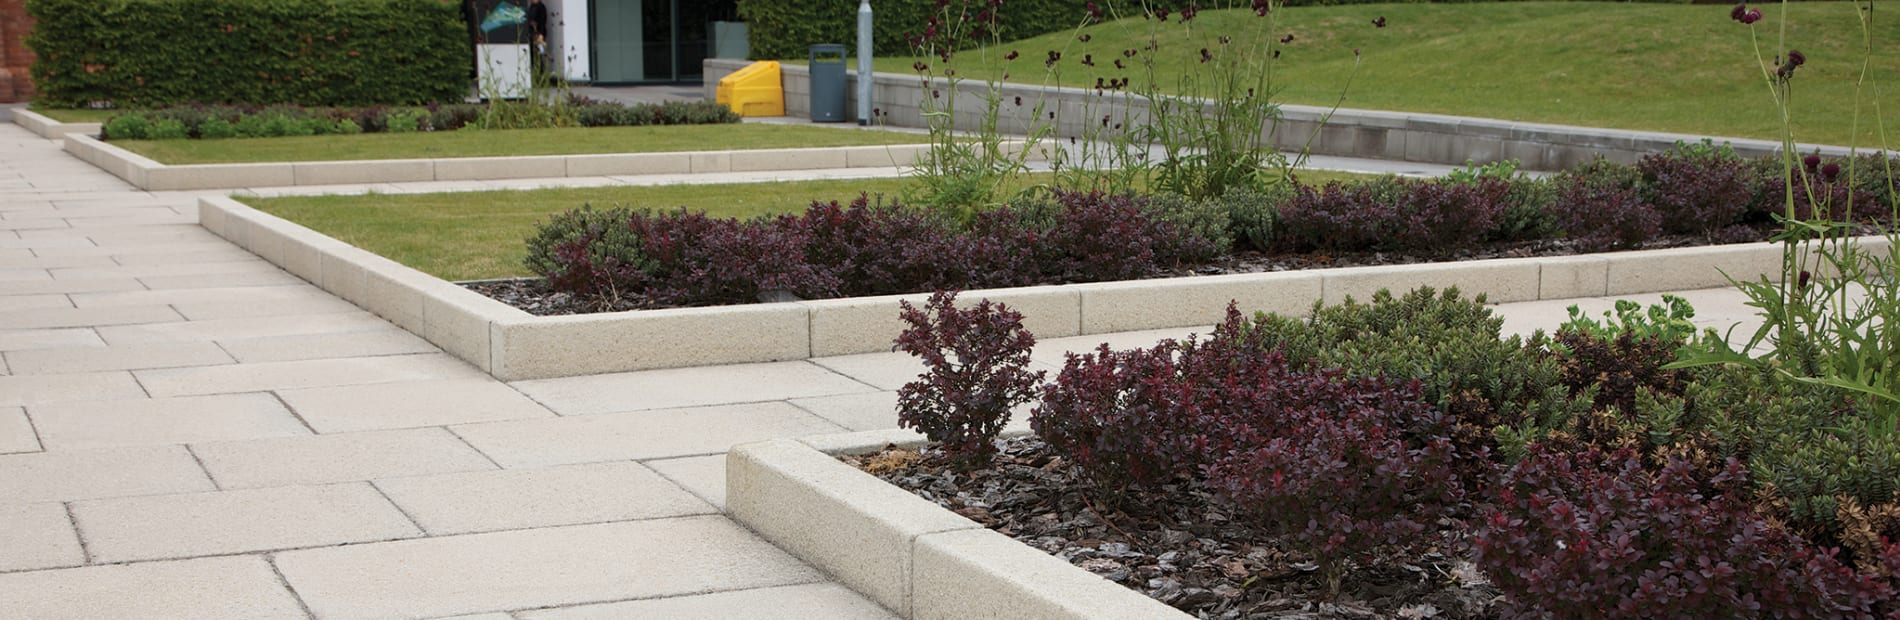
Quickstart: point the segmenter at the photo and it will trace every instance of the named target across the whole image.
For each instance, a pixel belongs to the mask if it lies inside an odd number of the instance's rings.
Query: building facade
[[[543,0],[549,8],[550,38],[547,51],[563,76],[572,81],[611,84],[697,82],[702,78],[701,61],[709,57],[745,57],[745,27],[737,21],[737,0]]]
[[[35,56],[24,42],[34,23],[26,11],[26,0],[0,0],[0,103],[26,102],[34,92],[29,70]]]

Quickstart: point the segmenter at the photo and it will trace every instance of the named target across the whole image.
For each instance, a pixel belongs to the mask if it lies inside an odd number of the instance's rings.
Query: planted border
[[[14,123],[46,139],[57,140],[64,139],[68,134],[95,135],[101,131],[102,123],[65,123],[21,107],[12,111]]]
[[[406,328],[498,378],[520,380],[663,368],[788,360],[887,351],[904,324],[898,317],[899,301],[924,302],[924,294],[538,317],[224,197],[200,199],[201,226],[318,286]],[[1191,277],[966,291],[962,299],[1002,301],[1024,313],[1027,328],[1041,338],[1214,325],[1222,320],[1227,302],[1236,301],[1241,309],[1304,317],[1316,300],[1335,305],[1349,296],[1364,300],[1380,289],[1408,290],[1421,286],[1458,289],[1497,303],[1631,294],[1727,286],[1726,274],[1743,279],[1780,274],[1782,255],[1777,243],[1753,243],[1542,258],[1524,258]],[[1885,248],[1884,237],[1861,239],[1868,248]]]

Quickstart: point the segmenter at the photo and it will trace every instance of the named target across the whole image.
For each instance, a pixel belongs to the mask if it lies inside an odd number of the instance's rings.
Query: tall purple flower
[[[1371,21],[1376,28],[1383,28],[1387,25],[1387,21],[1384,16],[1380,16]]]

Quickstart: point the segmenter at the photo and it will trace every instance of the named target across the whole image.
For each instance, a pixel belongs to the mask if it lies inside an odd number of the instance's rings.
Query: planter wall
[[[51,139],[64,139],[68,134],[97,135],[101,132],[101,123],[64,123],[22,107],[12,110],[12,122],[44,138]]]
[[[224,197],[200,199],[202,226],[338,296],[395,322],[504,381],[662,368],[772,361],[886,351],[903,326],[898,317],[900,299],[922,304],[926,294],[538,317]],[[1040,338],[1051,338],[1150,329],[1211,326],[1219,322],[1230,299],[1246,312],[1265,311],[1303,317],[1317,300],[1335,304],[1349,296],[1364,300],[1383,287],[1400,292],[1421,286],[1454,287],[1496,303],[1631,294],[1727,286],[1729,276],[1744,279],[1780,274],[1781,246],[1769,243],[1742,244],[1559,257],[1492,260],[1191,277],[969,291],[962,296],[968,302],[986,298],[1010,304],[1024,314],[1027,327]],[[1885,248],[1885,238],[1866,238],[1864,245]]]
[[[1339,109],[1321,126],[1329,108],[1284,105],[1280,123],[1262,129],[1276,147],[1294,152],[1305,146],[1316,127],[1320,133],[1311,143],[1311,154],[1458,165],[1517,159],[1526,170],[1561,171],[1600,155],[1621,163],[1633,163],[1644,155],[1664,151],[1679,141],[1697,142],[1705,136],[1580,127],[1431,114]],[[1146,108],[1139,98],[1116,92],[1097,94],[1094,90],[1006,84],[1001,87],[1003,117],[998,121],[1001,132],[1024,133],[1037,98],[1047,96],[1047,110],[1061,109],[1058,137],[1079,136],[1109,113],[1120,123],[1125,109],[1131,124],[1140,123]],[[900,127],[925,127],[919,104],[929,95],[916,75],[877,72],[873,88],[874,106],[883,111],[880,122]],[[788,64],[781,66],[787,116],[809,117],[810,83],[808,67]],[[976,129],[985,111],[987,84],[968,80],[961,85],[956,115],[958,129]],[[749,64],[744,60],[708,59],[703,62],[706,101],[713,101],[719,79]],[[1716,137],[1746,157],[1778,154],[1780,143],[1772,141]],[[858,74],[847,72],[847,110],[855,118]],[[1847,155],[1847,148],[1800,144],[1802,153],[1817,150],[1826,155]],[[1023,97],[1024,106],[1013,106],[1014,97]],[[947,81],[939,80],[937,90],[947,89]]]

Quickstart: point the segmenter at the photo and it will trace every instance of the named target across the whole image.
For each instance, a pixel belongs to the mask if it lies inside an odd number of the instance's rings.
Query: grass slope
[[[209,140],[122,140],[111,143],[166,164],[191,164],[513,156],[694,151],[740,149],[802,148],[923,143],[928,138],[922,134],[804,126],[744,123],[740,124],[579,128],[535,130],[482,130]]]
[[[1222,34],[1237,37],[1236,45],[1269,40],[1283,55],[1275,67],[1274,89],[1286,104],[1333,105],[1353,75],[1344,107],[1451,114],[1576,125],[1771,139],[1780,138],[1778,115],[1756,60],[1748,28],[1728,18],[1730,6],[1572,2],[1500,2],[1460,4],[1392,4],[1285,8],[1275,13],[1277,28],[1246,10],[1205,11],[1190,30],[1135,17],[1088,27],[1091,42],[1081,43],[1071,30],[1006,44],[990,52],[988,64],[973,51],[954,61],[964,77],[996,76],[1006,69],[1014,82],[1044,82],[1047,51],[1062,51],[1061,84],[1091,86],[1098,77],[1145,79],[1143,70],[1116,71],[1110,64],[1125,49],[1143,47],[1156,36],[1160,83],[1170,88]],[[1853,130],[1856,81],[1865,52],[1855,4],[1842,1],[1762,5],[1766,18],[1755,26],[1768,62],[1773,62],[1785,5],[1787,45],[1809,58],[1794,80],[1796,138],[1802,142],[1847,144],[1851,133],[1861,146],[1875,146],[1872,110],[1863,110],[1860,131]],[[1879,85],[1888,136],[1900,144],[1900,21],[1887,15],[1874,25],[1870,82]],[[878,70],[909,73],[915,58],[878,58]],[[1020,59],[1002,64],[1001,52],[1020,51]],[[1093,70],[1078,63],[1086,53],[1096,58]],[[1877,100],[1871,91],[1858,97],[1864,107]],[[1389,26],[1376,29],[1370,22],[1382,15]],[[1285,34],[1295,35],[1288,45],[1277,42]]]

